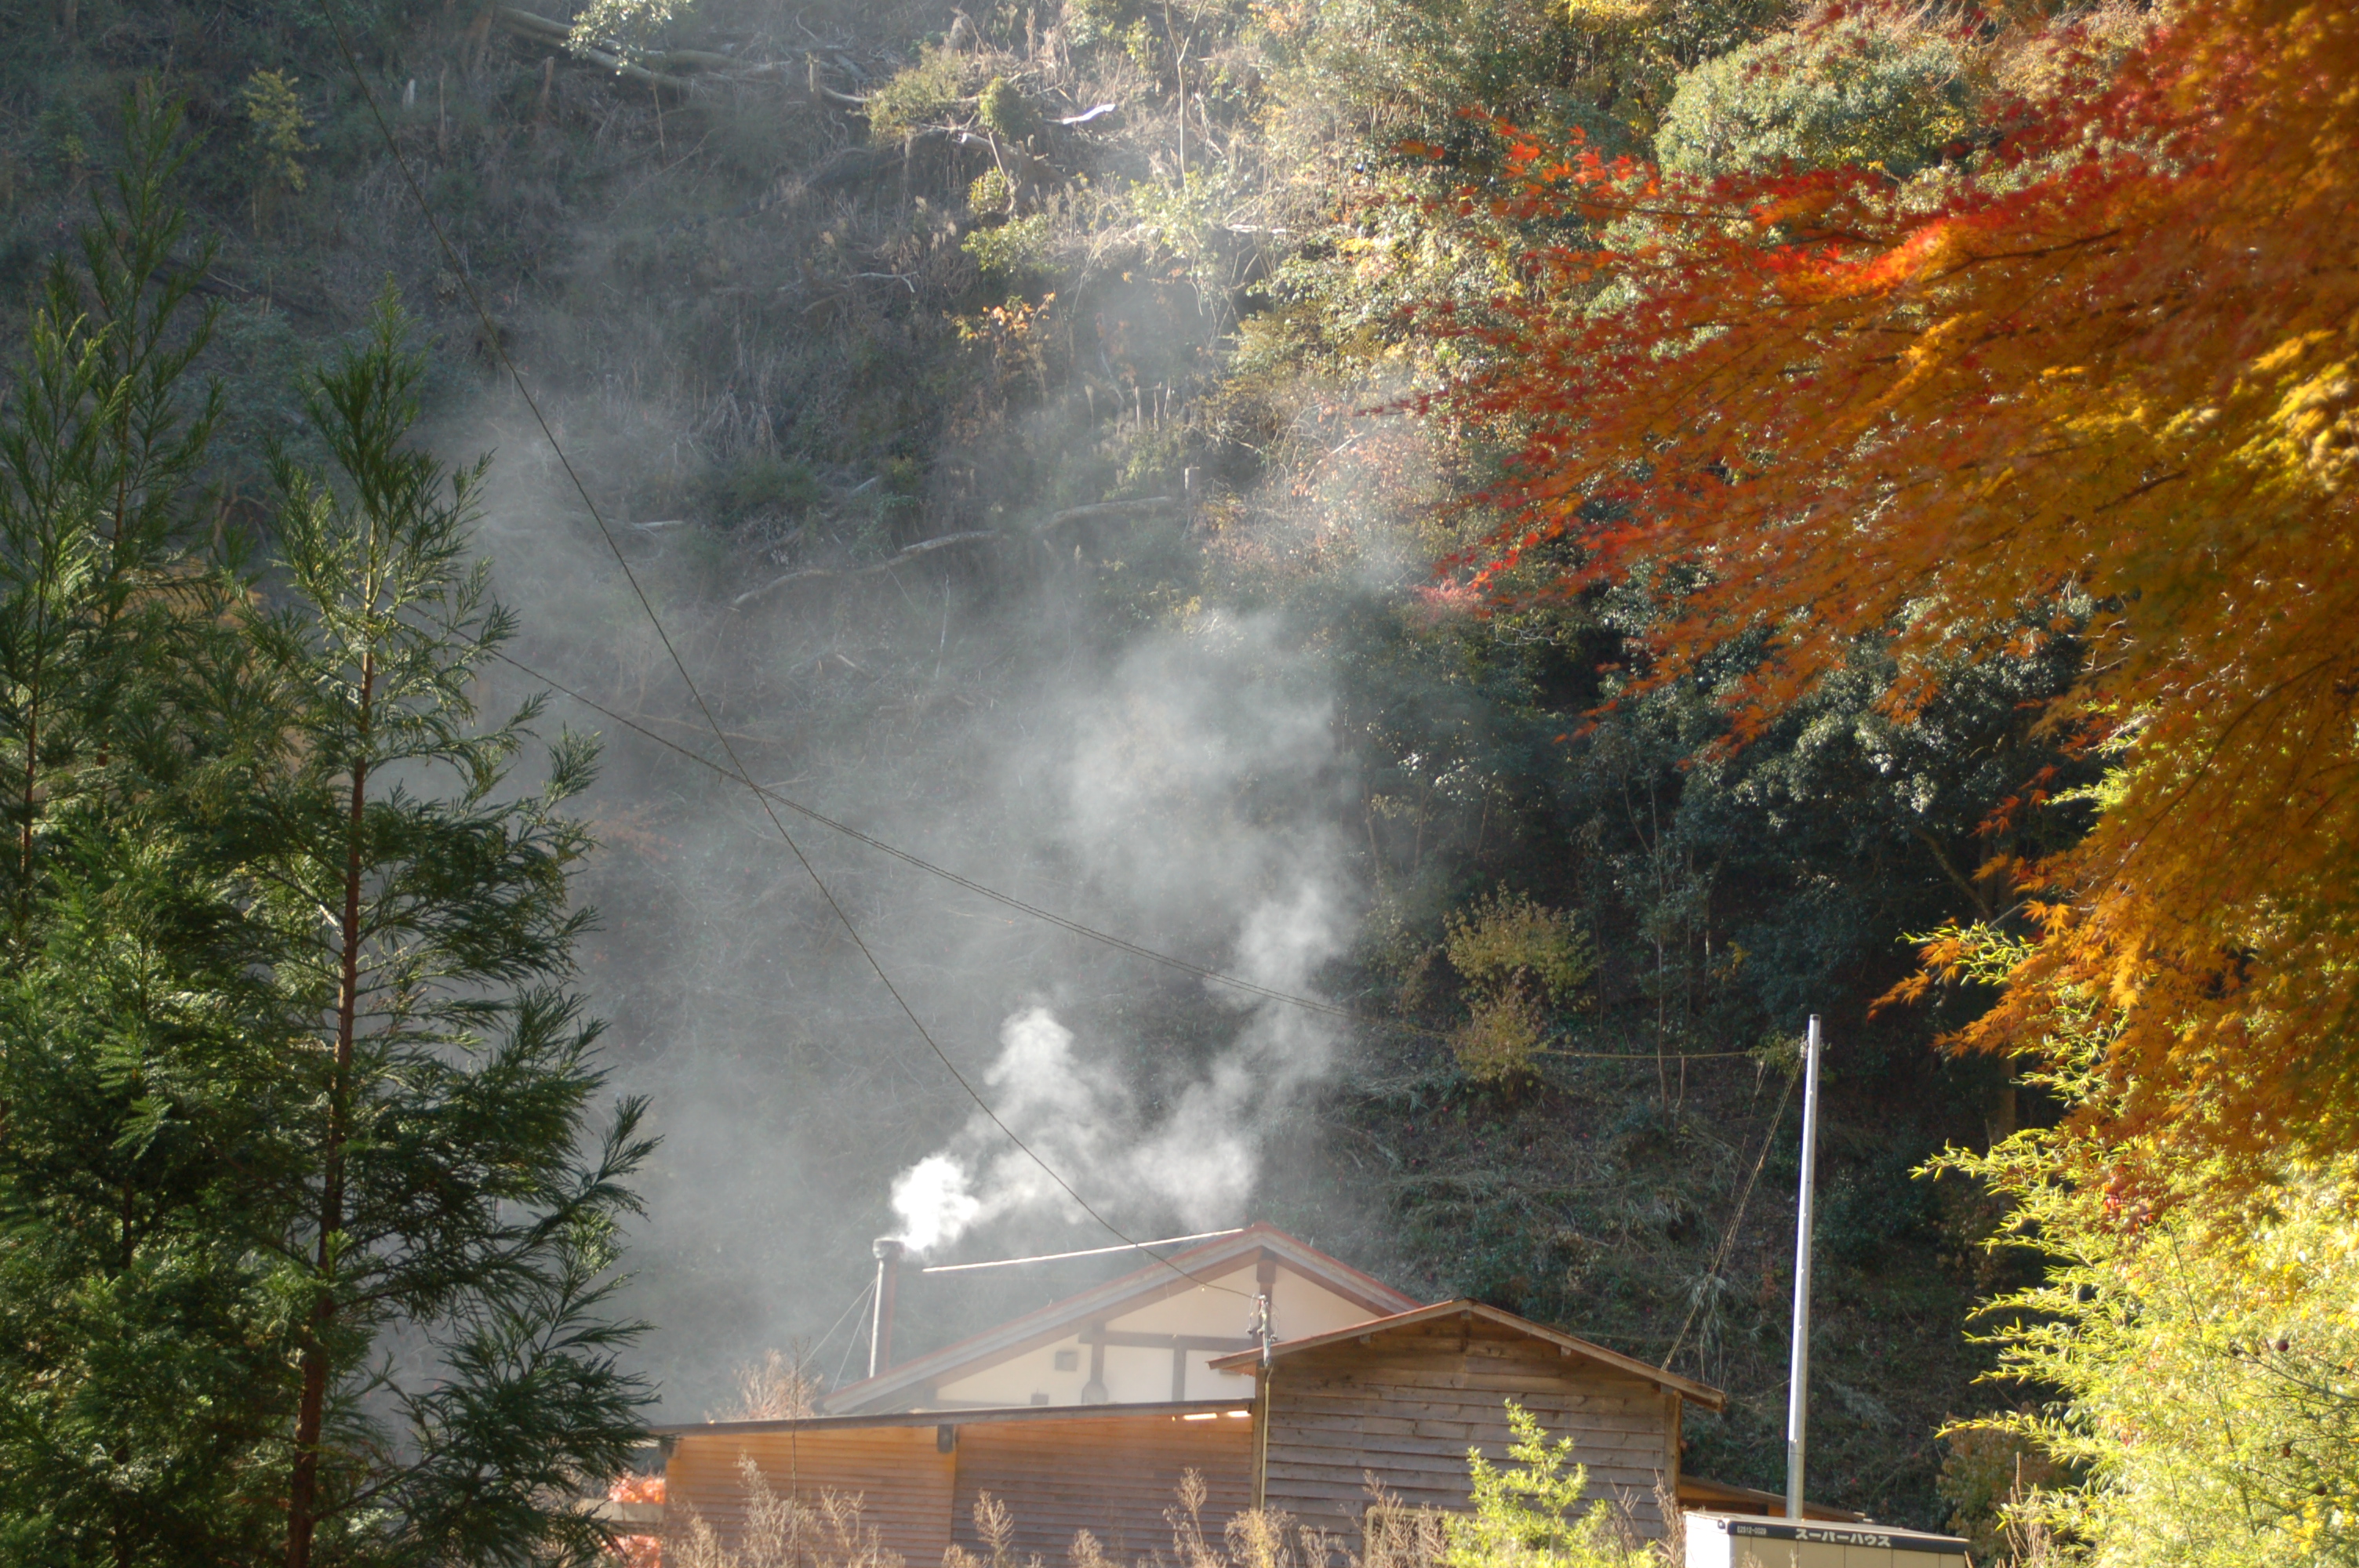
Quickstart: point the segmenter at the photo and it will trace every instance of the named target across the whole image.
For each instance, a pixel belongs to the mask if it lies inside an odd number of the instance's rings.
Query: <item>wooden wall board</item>
[[[1076,1531],[1086,1528],[1116,1562],[1127,1563],[1154,1552],[1170,1553],[1173,1535],[1165,1512],[1175,1508],[1185,1471],[1200,1474],[1208,1492],[1201,1517],[1206,1536],[1217,1540],[1231,1518],[1251,1505],[1252,1422],[1225,1416],[1210,1421],[1158,1416],[1120,1421],[1038,1422],[965,1427],[959,1446],[951,1538],[972,1552],[984,1549],[973,1513],[984,1492],[999,1498],[1011,1513],[1018,1556],[1037,1553],[1052,1564],[1065,1562]]]
[[[1512,1439],[1505,1407],[1510,1398],[1537,1416],[1552,1440],[1571,1438],[1591,1496],[1624,1508],[1641,1534],[1659,1536],[1664,1527],[1656,1490],[1676,1485],[1676,1397],[1643,1379],[1478,1318],[1427,1322],[1316,1348],[1278,1361],[1270,1373],[1267,1452],[1263,1469],[1265,1503],[1356,1545],[1371,1481],[1405,1506],[1462,1509],[1469,1504],[1468,1452],[1477,1448],[1495,1463],[1504,1462]]]
[[[984,1552],[973,1512],[985,1492],[1009,1509],[1018,1560],[1037,1552],[1049,1563],[1063,1563],[1077,1530],[1088,1529],[1119,1563],[1172,1547],[1165,1511],[1175,1506],[1184,1474],[1192,1468],[1206,1483],[1202,1529],[1214,1539],[1251,1499],[1252,1422],[1225,1413],[1082,1414],[1070,1419],[960,1422],[945,1452],[936,1425],[833,1426],[781,1431],[681,1433],[667,1460],[667,1530],[678,1530],[701,1517],[730,1547],[742,1541],[749,1499],[741,1463],[748,1457],[771,1492],[816,1504],[827,1491],[861,1498],[863,1519],[910,1568],[935,1568],[951,1543]]]
[[[740,1460],[749,1457],[772,1493],[816,1505],[826,1491],[860,1498],[864,1520],[876,1529],[882,1544],[913,1563],[933,1568],[949,1540],[953,1494],[952,1455],[938,1452],[935,1429],[928,1426],[682,1435],[666,1464],[668,1530],[681,1529],[691,1515],[702,1517],[726,1543],[740,1541],[749,1500]]]

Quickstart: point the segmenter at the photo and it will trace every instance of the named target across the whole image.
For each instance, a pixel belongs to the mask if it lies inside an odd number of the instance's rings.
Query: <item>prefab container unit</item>
[[[1967,1541],[1962,1539],[1866,1523],[1788,1522],[1786,1519],[1703,1512],[1685,1513],[1685,1568],[1971,1568]]]

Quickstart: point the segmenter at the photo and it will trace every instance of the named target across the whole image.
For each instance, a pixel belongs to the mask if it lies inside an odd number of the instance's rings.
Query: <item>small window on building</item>
[[[1050,1396],[1046,1392],[1035,1392],[1030,1397],[1030,1404],[1037,1406],[1046,1406],[1051,1403]]]
[[[1055,1369],[1060,1371],[1072,1371],[1078,1369],[1079,1362],[1078,1351],[1074,1349],[1060,1349],[1054,1352],[1053,1360]]]

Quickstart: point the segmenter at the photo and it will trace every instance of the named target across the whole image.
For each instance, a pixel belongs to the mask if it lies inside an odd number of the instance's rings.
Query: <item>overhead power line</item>
[[[1447,1032],[1280,989],[1201,965],[1091,925],[992,887],[864,831],[768,786],[754,783],[707,756],[607,706],[496,647],[484,651],[527,677],[658,745],[810,821],[924,872],[1007,908],[1074,935],[1238,992],[1368,1028],[1449,1042],[1453,1037]],[[1752,1057],[1746,1051],[1641,1053],[1549,1051],[1544,1054],[1564,1059],[1644,1062]]]
[[[984,1115],[1089,1217],[1128,1247],[1139,1246],[1101,1213],[1003,1119],[940,1046],[874,954],[856,925],[779,817],[769,795],[756,785],[663,624],[596,503],[569,459],[509,353],[463,263],[446,235],[386,121],[374,88],[362,71],[333,0],[321,0],[344,60],[415,202],[484,328],[484,340],[497,356],[589,514],[699,711],[729,762],[731,773],[756,794],[767,818],[911,1027]],[[1140,1252],[1195,1283],[1209,1284],[1141,1247]]]
[[[1136,1249],[1143,1249],[1219,1238],[1242,1233],[1243,1227],[1135,1243],[1125,1246],[1096,1248],[1016,1258],[963,1263],[929,1266],[919,1271],[924,1275],[971,1271],[1099,1256]]]
[[[484,335],[582,503],[710,732],[727,760],[726,767],[641,725],[493,647],[484,650],[509,665],[658,744],[710,768],[754,795],[771,825],[913,1030],[987,1119],[1092,1219],[1122,1242],[1121,1249],[1135,1249],[1198,1283],[1207,1283],[1147,1249],[1096,1210],[1068,1181],[1004,1120],[945,1052],[886,970],[851,917],[777,813],[780,806],[864,845],[1002,905],[1079,935],[1251,996],[1366,1026],[1446,1040],[1441,1032],[1277,989],[1161,952],[1037,906],[897,848],[755,782],[703,695],[605,519],[543,414],[395,137],[373,87],[362,70],[332,0],[321,0],[343,59],[412,198],[484,330]],[[1551,1052],[1554,1055],[1604,1060],[1660,1061],[1662,1054]],[[1698,1058],[1745,1056],[1744,1052],[1680,1053]]]

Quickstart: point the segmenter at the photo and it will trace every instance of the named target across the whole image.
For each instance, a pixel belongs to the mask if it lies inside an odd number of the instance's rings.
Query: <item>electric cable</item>
[[[1249,1299],[1248,1293],[1202,1279],[1140,1246],[1099,1212],[998,1115],[940,1045],[868,946],[856,925],[779,817],[768,795],[756,785],[672,641],[600,510],[571,462],[509,353],[462,261],[446,235],[385,117],[375,93],[360,67],[333,0],[321,0],[342,57],[413,199],[484,328],[484,341],[497,356],[598,530],[672,665],[738,778],[756,792],[767,818],[914,1031],[991,1123],[1095,1222],[1121,1241],[1191,1282]]]
[[[862,1285],[851,1303],[838,1317],[810,1347],[806,1358],[814,1361],[823,1351],[825,1346],[864,1301],[875,1287],[873,1276]]]
[[[970,1271],[1105,1255],[1125,1250],[1125,1247],[1116,1246],[1063,1251],[1053,1253],[963,1263],[926,1266],[918,1271],[922,1274],[937,1274]],[[1219,1238],[1242,1233],[1242,1227],[1135,1243],[1137,1248],[1149,1248]]]
[[[1759,1153],[1741,1192],[1734,1214],[1701,1283],[1691,1299],[1690,1309],[1660,1365],[1660,1370],[1669,1371],[1672,1358],[1676,1356],[1703,1303],[1704,1294],[1715,1284],[1738,1231],[1749,1200],[1782,1121],[1782,1116],[1799,1075],[1799,1067],[1788,1074],[1779,1102],[1769,1120]]]
[[[1089,940],[1248,995],[1369,1028],[1449,1043],[1450,1033],[1267,987],[1139,944],[1005,892],[875,837],[766,785],[755,784],[707,756],[657,731],[495,647],[475,643],[482,651],[527,677],[639,736],[838,834],[998,904]],[[1564,1059],[1642,1062],[1750,1057],[1751,1052],[1603,1053],[1548,1050],[1539,1054]],[[446,627],[463,639],[466,633]]]

